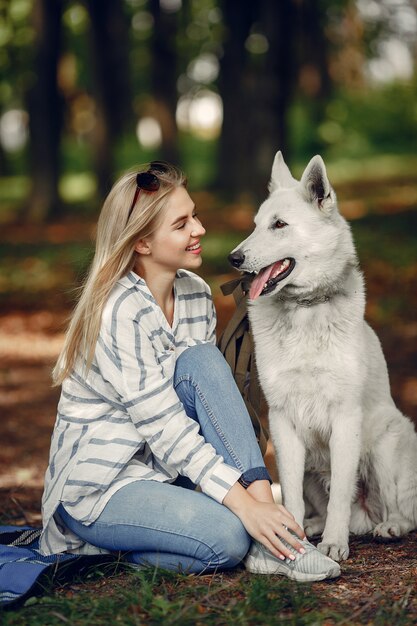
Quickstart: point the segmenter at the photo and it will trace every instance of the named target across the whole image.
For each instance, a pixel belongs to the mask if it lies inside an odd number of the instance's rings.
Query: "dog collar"
[[[322,296],[317,296],[313,298],[305,298],[295,299],[294,302],[299,306],[304,307],[308,307],[315,306],[315,305],[327,302],[331,299],[331,295],[320,295]],[[331,294],[334,295],[336,294]]]

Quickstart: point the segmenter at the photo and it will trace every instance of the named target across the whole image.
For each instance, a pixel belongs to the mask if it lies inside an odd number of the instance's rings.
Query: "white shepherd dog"
[[[319,549],[335,560],[347,559],[349,533],[362,534],[372,531],[375,536],[387,539],[398,537],[417,527],[417,437],[412,422],[396,408],[391,397],[386,363],[377,336],[364,320],[365,298],[363,277],[360,271],[350,228],[338,211],[336,196],[329,182],[321,156],[312,158],[299,181],[294,180],[279,151],[273,165],[268,197],[255,216],[255,230],[228,256],[231,263],[242,271],[255,274],[249,294],[249,314],[260,381],[268,403],[270,431],[276,451],[284,503],[310,536],[323,533]]]

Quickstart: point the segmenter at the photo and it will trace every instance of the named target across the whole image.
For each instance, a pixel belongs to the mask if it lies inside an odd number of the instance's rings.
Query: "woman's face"
[[[200,239],[206,232],[197,216],[195,205],[188,193],[184,187],[177,187],[171,192],[159,226],[152,236],[143,240],[142,244],[138,243],[135,249],[142,255],[138,258],[143,261],[149,270],[151,265],[157,270],[167,270],[174,273],[180,268],[195,270],[202,264]]]

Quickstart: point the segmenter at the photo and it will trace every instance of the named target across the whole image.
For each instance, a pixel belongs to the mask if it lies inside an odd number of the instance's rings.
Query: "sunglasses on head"
[[[167,167],[164,163],[156,161],[151,163],[147,171],[138,173],[136,176],[136,188],[135,193],[127,218],[127,223],[135,206],[141,190],[150,193],[157,191],[160,186],[160,181],[157,174],[161,174],[166,173]]]

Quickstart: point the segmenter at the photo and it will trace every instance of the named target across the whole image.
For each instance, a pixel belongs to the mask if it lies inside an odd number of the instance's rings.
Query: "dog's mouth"
[[[250,288],[249,297],[252,301],[261,296],[269,293],[274,289],[278,282],[282,281],[285,278],[292,272],[296,264],[294,258],[285,258],[270,265],[260,270],[253,280]]]

